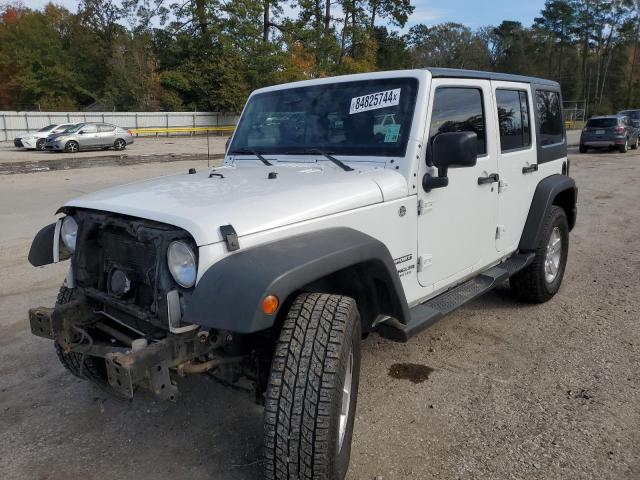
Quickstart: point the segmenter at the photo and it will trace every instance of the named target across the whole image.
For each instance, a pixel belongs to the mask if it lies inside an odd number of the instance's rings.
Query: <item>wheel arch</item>
[[[570,177],[565,175],[555,174],[541,180],[537,186],[534,194],[520,242],[519,247],[520,251],[533,251],[538,246],[540,231],[546,215],[551,206],[559,206],[564,210],[567,217],[570,232],[575,225],[577,214],[576,201],[577,203],[577,187],[574,180]]]
[[[338,227],[294,236],[243,250],[228,256],[211,266],[198,282],[185,311],[183,322],[241,333],[252,333],[268,329],[280,322],[289,305],[300,292],[319,292],[345,295],[355,298],[365,327],[368,331],[377,315],[390,315],[404,322],[409,318],[407,301],[391,255],[383,242],[361,232],[345,227]],[[268,295],[276,295],[280,301],[278,310],[271,316],[261,311],[261,300]]]

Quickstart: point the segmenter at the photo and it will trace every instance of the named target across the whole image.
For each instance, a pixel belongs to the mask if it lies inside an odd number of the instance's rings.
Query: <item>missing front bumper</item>
[[[208,365],[205,371],[230,362],[228,358],[214,356],[213,352],[220,347],[220,340],[214,340],[202,332],[192,331],[179,334],[168,333],[166,337],[160,340],[153,340],[148,345],[145,337],[127,339],[125,334],[116,335],[113,328],[104,325],[105,317],[95,312],[84,302],[80,300],[57,306],[53,308],[37,307],[29,310],[30,329],[34,335],[56,341],[66,354],[77,354],[103,358],[105,363],[106,380],[118,396],[132,399],[137,387],[146,388],[163,400],[176,401],[178,393],[177,385],[171,379],[172,369],[181,374],[188,373],[194,365]],[[95,341],[88,332],[95,332],[111,341]],[[243,358],[232,358],[233,362],[240,362]]]

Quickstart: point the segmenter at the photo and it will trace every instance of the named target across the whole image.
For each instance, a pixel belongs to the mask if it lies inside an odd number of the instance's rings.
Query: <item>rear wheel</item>
[[[563,209],[557,206],[552,206],[544,221],[538,247],[536,248],[534,261],[527,267],[513,276],[509,280],[512,291],[522,300],[535,303],[546,302],[556,294],[560,287],[564,273],[568,254],[569,240],[569,233],[567,217]]]
[[[640,140],[638,136],[637,136],[635,140],[635,142],[633,142],[630,148],[633,150],[637,150],[639,146]]]
[[[276,346],[266,396],[264,434],[264,477],[268,480],[343,480],[348,469],[359,379],[361,324],[355,300],[344,296],[314,293],[305,293],[297,297],[289,311]]]
[[[54,340],[54,347],[58,358],[61,364],[70,372],[77,377],[88,380],[96,384],[102,388],[108,387],[106,372],[106,366],[104,360],[96,357],[87,356],[83,359],[82,354],[74,352],[65,352],[58,342]],[[63,285],[60,289],[57,299],[56,305],[61,305],[70,302],[73,296],[73,290]]]
[[[629,142],[628,138],[626,139],[624,144],[619,146],[618,148],[619,148],[620,153],[626,153],[628,150],[629,146]]]
[[[579,152],[582,153],[587,153],[588,149],[584,144],[580,144],[579,147]]]
[[[72,141],[67,142],[64,149],[65,149],[66,152],[73,153],[77,152],[79,149],[79,144],[75,141],[72,140]]]
[[[114,143],[114,149],[120,151],[125,149],[126,148],[126,144],[125,140],[121,139],[117,139]]]

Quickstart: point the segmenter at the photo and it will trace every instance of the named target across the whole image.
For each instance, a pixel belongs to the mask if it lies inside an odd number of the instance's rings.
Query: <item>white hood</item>
[[[231,224],[241,236],[394,199],[407,195],[407,183],[403,176],[394,171],[368,167],[348,172],[333,166],[302,164],[257,165],[253,164],[218,168],[214,172],[224,175],[209,177],[209,172],[168,176],[111,188],[74,199],[64,205],[118,213],[156,221],[177,226],[189,232],[199,246],[222,241],[219,226]],[[267,179],[269,172],[277,172],[277,179]]]

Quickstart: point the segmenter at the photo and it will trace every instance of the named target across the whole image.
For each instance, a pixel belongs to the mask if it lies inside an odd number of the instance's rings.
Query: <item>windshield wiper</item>
[[[264,158],[260,152],[253,149],[247,148],[242,148],[244,149],[239,149],[229,152],[232,154],[251,154],[257,157],[263,163],[268,166],[272,166],[272,164],[268,160]]]
[[[290,155],[301,154],[303,155],[308,154],[318,154],[322,155],[333,163],[341,168],[345,171],[353,171],[354,169],[341,161],[332,156],[329,152],[326,152],[319,149],[314,148],[310,149],[305,149],[285,152]]]

